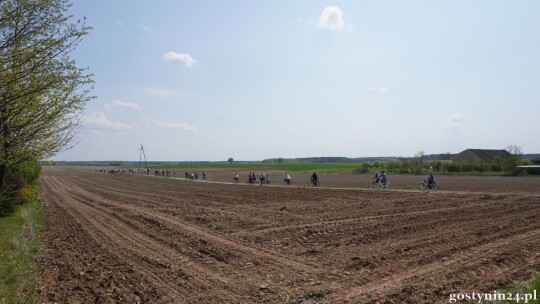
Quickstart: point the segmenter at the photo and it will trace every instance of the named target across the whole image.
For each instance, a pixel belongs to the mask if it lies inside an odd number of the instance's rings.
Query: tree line
[[[33,194],[39,175],[39,160],[47,159],[70,147],[81,126],[81,114],[86,103],[94,97],[89,95],[93,85],[92,75],[85,69],[79,68],[70,55],[90,29],[83,20],[75,20],[67,13],[71,4],[66,0],[0,0],[0,215],[12,212],[14,204],[22,202]]]
[[[418,153],[415,157],[407,158],[401,158],[396,161],[381,162],[377,161],[371,162],[364,162],[361,167],[355,170],[354,173],[367,173],[376,170],[384,170],[390,173],[411,174],[422,174],[431,171],[435,173],[452,174],[458,174],[462,173],[469,174],[495,174],[516,175],[521,173],[518,165],[531,165],[532,161],[520,159],[518,155],[514,155],[504,158],[498,157],[485,159],[473,162],[453,162],[449,160],[437,160],[435,161],[424,158],[422,153]]]
[[[448,162],[440,161],[419,163],[417,160],[405,160],[394,162],[393,161],[385,163],[380,167],[389,172],[400,173],[409,173],[418,174],[431,171],[439,173],[502,173],[510,175],[516,175],[519,171],[517,166],[521,164],[529,164],[529,161],[520,161],[515,155],[504,159],[500,158],[489,159],[473,162]]]

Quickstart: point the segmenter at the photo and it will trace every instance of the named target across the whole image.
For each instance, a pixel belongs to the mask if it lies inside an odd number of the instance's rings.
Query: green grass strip
[[[540,273],[538,273],[530,280],[519,280],[514,282],[505,290],[499,293],[512,297],[512,299],[501,300],[486,301],[484,300],[479,303],[509,304],[514,303],[540,304]],[[536,299],[532,297],[536,295]]]
[[[0,303],[37,303],[35,288],[36,276],[39,269],[35,261],[36,256],[41,251],[40,233],[44,230],[45,224],[45,215],[41,201],[36,197],[26,204],[18,207],[12,215],[4,217],[0,217]]]
[[[349,173],[353,170],[361,167],[362,163],[280,163],[235,163],[231,164],[213,163],[209,163],[205,164],[181,164],[159,165],[150,165],[148,166],[150,170],[157,169],[208,169],[227,168],[231,169],[264,170],[262,169],[271,170],[278,170],[295,172],[306,171],[326,171],[329,173],[338,173],[344,171]],[[123,165],[122,168],[133,168],[138,166],[131,166]]]

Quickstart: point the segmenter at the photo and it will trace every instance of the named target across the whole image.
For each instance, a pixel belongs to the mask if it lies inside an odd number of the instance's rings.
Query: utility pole
[[[144,156],[144,165],[146,169],[146,173],[149,173],[148,168],[147,162],[144,150],[143,144],[141,144],[140,147],[140,154],[138,167],[139,173],[141,168],[142,159]]]

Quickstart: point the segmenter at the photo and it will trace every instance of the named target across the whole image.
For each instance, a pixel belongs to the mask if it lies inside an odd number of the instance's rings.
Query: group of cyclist
[[[186,179],[194,180],[198,180],[199,178],[199,173],[197,172],[187,172],[186,170],[185,174],[184,174]],[[207,175],[206,171],[202,171],[202,178],[203,180],[207,180]],[[176,171],[175,169],[174,176],[175,178],[176,176]]]
[[[269,177],[266,173],[262,172],[259,177],[260,185],[264,185],[265,184],[269,185],[271,183]],[[255,172],[249,172],[248,177],[248,184],[255,184],[257,178]],[[285,183],[288,185],[292,184],[291,183],[291,179],[290,174],[286,173],[284,179]],[[233,179],[234,183],[238,183],[240,179],[239,174],[237,172],[233,177]]]
[[[379,183],[380,181],[385,186],[388,180],[388,176],[384,170],[381,173],[377,172],[373,178],[375,183]]]
[[[385,187],[388,181],[388,177],[387,173],[384,170],[379,173],[380,172],[376,172],[375,176],[373,178],[373,183],[378,183],[380,182]],[[435,178],[431,170],[429,173],[427,177],[427,185],[430,189],[435,182]]]
[[[388,182],[388,174],[383,170],[380,172],[376,172],[373,178],[373,184],[381,183],[385,187]],[[170,177],[176,177],[177,174],[176,170],[155,170],[155,176]],[[426,177],[427,183],[427,187],[431,189],[435,181],[435,177],[431,169]],[[270,184],[269,176],[263,172],[259,177],[260,184]],[[312,186],[319,186],[318,176],[314,171],[310,178],[310,182]],[[248,177],[248,184],[255,184],[257,179],[255,172],[249,172]],[[188,179],[198,179],[199,175],[197,172],[185,172],[185,177]],[[290,174],[286,172],[283,179],[285,185],[292,185],[292,179]],[[133,173],[148,174],[150,170],[138,171],[135,169],[129,169],[128,173]],[[233,178],[234,183],[239,183],[241,177],[236,172]],[[207,180],[207,172],[203,170],[202,175],[203,180]],[[99,172],[104,172],[107,170],[99,170]]]
[[[376,172],[373,178],[373,184],[377,184],[380,183],[384,187],[386,187],[388,180],[388,174],[383,170],[380,172]],[[176,170],[155,170],[155,176],[170,177],[170,176],[177,177]],[[426,178],[427,182],[427,187],[431,189],[435,181],[434,173],[430,170]],[[260,184],[270,184],[270,180],[268,175],[263,172],[259,177]],[[310,178],[310,182],[312,186],[319,186],[318,176],[314,171]],[[255,172],[249,172],[248,177],[248,184],[255,184],[257,180]],[[286,171],[283,180],[286,186],[292,185],[292,179],[290,174]],[[198,179],[199,175],[197,172],[185,172],[185,177],[188,179]],[[239,183],[240,177],[238,173],[234,174],[233,179],[234,183]],[[203,180],[207,180],[207,172],[203,170],[202,175]],[[134,170],[136,169],[130,169],[128,173],[140,173]],[[147,174],[149,172],[144,172]]]
[[[373,183],[380,183],[384,186],[386,186],[388,182],[388,174],[384,170],[380,172],[377,172],[373,178]],[[263,172],[259,177],[260,183],[261,185],[266,184],[270,184],[270,180],[267,174]],[[318,186],[319,184],[318,177],[315,171],[310,177],[310,181],[312,186]],[[431,170],[427,177],[427,183],[429,189],[435,182],[435,178]],[[256,184],[256,175],[253,171],[248,174],[248,184]],[[289,173],[286,172],[283,180],[286,186],[292,185],[292,179]],[[234,174],[233,179],[234,183],[239,183],[240,178],[238,173]]]
[[[270,184],[270,180],[268,175],[267,174],[263,172],[259,177],[260,183],[261,185],[266,184]],[[256,176],[255,172],[249,172],[248,177],[248,184],[255,184],[256,182]],[[283,179],[284,183],[288,186],[288,185],[292,185],[292,179],[289,173],[287,172],[286,172]],[[312,184],[313,185],[319,185],[318,178],[317,174],[315,172],[311,175],[310,180]],[[239,173],[235,173],[233,177],[234,184],[235,183],[239,183],[240,179]]]

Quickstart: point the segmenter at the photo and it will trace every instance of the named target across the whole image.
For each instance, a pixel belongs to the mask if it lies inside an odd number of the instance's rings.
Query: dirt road
[[[472,291],[489,292],[506,287],[514,280],[527,278],[540,271],[540,197],[533,194],[472,194],[386,192],[300,188],[268,187],[203,183],[121,174],[101,174],[61,168],[45,168],[42,180],[42,196],[47,216],[46,241],[50,247],[39,260],[44,269],[38,285],[41,302],[96,303],[328,303],[382,302],[395,303],[447,302],[451,293]]]

